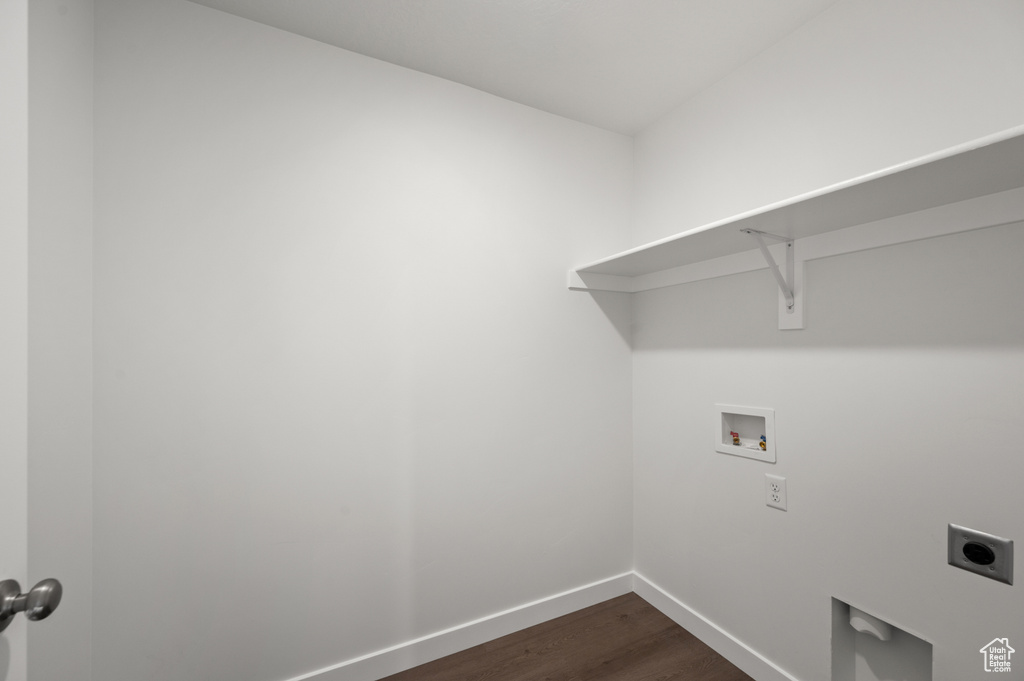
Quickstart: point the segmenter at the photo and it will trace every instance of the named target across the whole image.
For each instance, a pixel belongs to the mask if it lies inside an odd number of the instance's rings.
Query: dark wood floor
[[[748,676],[635,594],[631,593],[388,677],[387,681],[751,681]]]

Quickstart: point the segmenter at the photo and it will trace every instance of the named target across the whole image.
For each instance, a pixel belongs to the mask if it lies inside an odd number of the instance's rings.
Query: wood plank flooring
[[[748,676],[635,594],[631,593],[388,677],[385,681],[753,681]]]

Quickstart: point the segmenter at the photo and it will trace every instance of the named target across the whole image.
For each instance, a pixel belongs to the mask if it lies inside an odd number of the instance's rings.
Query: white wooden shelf
[[[659,274],[750,251],[759,259],[758,245],[745,230],[753,230],[797,240],[843,229],[971,200],[997,193],[1024,188],[1024,125],[1007,131],[814,191],[752,211],[686,231],[582,266],[569,273],[569,287],[574,290],[605,290],[631,293],[704,277],[674,278]],[[979,228],[975,223],[965,223],[964,229],[947,231],[963,231]]]

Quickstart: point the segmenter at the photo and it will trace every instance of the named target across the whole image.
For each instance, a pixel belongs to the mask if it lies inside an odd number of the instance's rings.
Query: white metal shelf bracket
[[[772,273],[778,284],[786,302],[787,310],[792,311],[795,303],[794,296],[794,274],[793,239],[778,236],[752,229],[743,229],[744,232],[754,237]],[[784,278],[765,242],[765,237],[786,243],[786,260],[787,276]]]
[[[752,229],[743,229],[742,231],[754,237],[761,252],[769,268],[779,287],[782,298],[780,302],[780,316],[779,321],[780,329],[803,329],[802,312],[802,292],[799,287],[802,282],[802,271],[798,273],[794,250],[794,239],[783,237]],[[784,276],[765,242],[766,238],[784,243],[786,247],[786,275]]]

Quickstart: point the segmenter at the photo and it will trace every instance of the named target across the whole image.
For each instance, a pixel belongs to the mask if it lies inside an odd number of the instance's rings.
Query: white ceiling
[[[838,0],[287,0],[191,0],[201,4],[369,56],[460,83],[549,112],[625,134],[633,134],[779,40]]]

